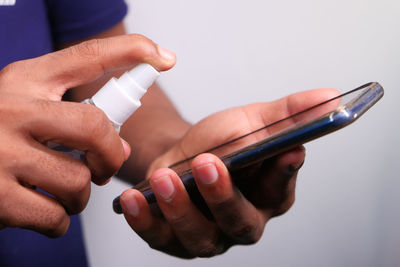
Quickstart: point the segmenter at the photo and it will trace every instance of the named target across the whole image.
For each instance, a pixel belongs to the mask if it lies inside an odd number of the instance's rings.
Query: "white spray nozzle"
[[[158,71],[154,69],[151,65],[147,64],[140,64],[128,72],[130,77],[134,79],[140,87],[145,88],[149,88],[154,82],[158,77],[160,75]]]
[[[109,119],[115,124],[121,126],[136,110],[141,105],[140,98],[146,93],[148,88],[153,84],[160,74],[151,65],[143,63],[138,65],[131,70],[123,74],[119,79],[113,78],[108,81],[92,98],[94,105],[103,110]]]

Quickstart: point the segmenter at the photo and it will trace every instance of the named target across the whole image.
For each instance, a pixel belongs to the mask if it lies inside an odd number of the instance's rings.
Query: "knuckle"
[[[190,220],[188,214],[182,213],[178,211],[175,214],[169,215],[168,221],[169,221],[172,226],[173,224],[176,228],[180,229],[179,228],[185,227]]]
[[[210,257],[214,256],[218,254],[218,250],[216,244],[211,242],[205,242],[197,247],[196,252],[194,252],[196,256],[201,257]]]
[[[78,207],[76,209],[78,213],[79,212],[83,210],[86,205],[87,199],[86,194],[90,189],[91,175],[90,170],[85,166],[81,166],[83,167],[79,167],[80,170],[78,174],[76,175],[69,181],[68,188],[70,195],[77,199],[77,204],[73,205]]]
[[[274,211],[273,216],[274,217],[282,215],[288,211],[293,205],[295,201],[295,196],[296,195],[292,194]]]
[[[70,191],[74,193],[80,194],[85,191],[86,191],[90,184],[91,178],[91,173],[89,169],[83,164],[80,164],[80,165],[76,174],[72,180],[69,185]]]
[[[239,212],[234,200],[230,199],[219,203],[212,208],[216,214],[220,214],[219,219],[221,225],[225,229],[224,232],[232,239],[239,244],[253,244],[257,242],[260,238],[262,234],[263,227],[257,217],[250,216],[250,217],[243,218],[243,215]]]
[[[107,161],[108,173],[105,174],[105,178],[107,178],[107,179],[115,174],[121,167],[124,161],[123,150],[121,153],[112,155],[113,156],[109,157]]]
[[[228,249],[230,245],[224,240],[220,239],[224,236],[221,236],[219,232],[215,232],[213,237],[212,235],[212,237],[208,239],[198,240],[194,243],[194,248],[190,252],[193,256],[202,257],[211,257],[222,253]]]
[[[119,151],[121,152],[112,158],[111,166],[114,171],[114,173],[113,174],[119,170],[117,169],[120,169],[124,162],[124,152],[123,148],[122,143],[120,145],[121,149]]]
[[[237,218],[237,214],[230,212],[235,205],[235,203],[231,196],[227,198],[226,197],[218,200],[213,203],[212,204],[212,209],[215,213],[219,214],[223,214],[225,219],[223,220],[228,224],[229,224],[233,221],[235,221],[240,218]]]
[[[128,35],[131,36],[129,37],[137,41],[141,41],[140,40],[147,42],[153,42],[150,39],[143,35],[139,34],[138,34],[134,33],[136,34],[132,34]]]
[[[69,205],[71,207],[66,207],[66,209],[68,212],[68,214],[73,215],[78,214],[84,210],[88,202],[86,199],[86,201],[78,200],[79,201],[74,201],[74,203]]]
[[[66,220],[66,215],[65,211],[62,207],[58,207],[50,213],[48,217],[46,218],[46,222],[44,234],[50,237],[60,237],[64,235],[68,229],[69,225],[67,218]]]
[[[44,114],[53,112],[53,103],[49,101],[40,99],[32,99],[26,104],[26,108],[24,109],[25,113],[25,114],[30,113],[34,110],[36,109],[37,110]],[[35,123],[44,122],[47,118],[43,116],[38,116],[33,118],[36,120],[34,121]],[[29,119],[33,119],[31,115],[29,118]]]
[[[65,183],[63,187],[63,202],[65,207],[69,214],[78,214],[84,210],[89,200],[90,192],[91,173],[88,167],[82,163],[79,163],[79,167],[73,166],[69,174],[71,178],[69,179],[65,179]]]
[[[145,36],[140,34],[131,34],[130,37],[131,38],[136,42],[141,43],[141,44],[150,46],[154,48],[156,47],[156,44],[151,40]]]
[[[103,111],[93,106],[89,105],[81,106],[85,109],[82,113],[81,123],[83,132],[91,143],[101,142],[104,138],[104,137],[108,135],[112,127],[110,122],[107,118]]]
[[[154,58],[158,56],[157,47],[157,46],[153,41],[142,35],[138,34],[133,34],[128,37],[132,39],[132,45],[134,45],[139,51],[138,55],[140,55],[143,59],[150,58]]]
[[[233,230],[231,236],[232,234],[233,239],[241,244],[252,244],[257,243],[261,236],[261,232],[258,226],[251,223],[245,223],[238,226],[234,229]]]
[[[8,81],[12,81],[14,80],[14,76],[19,75],[22,69],[23,69],[23,65],[21,61],[18,61],[11,63],[4,67],[0,72],[0,82],[6,84],[8,84]]]
[[[100,39],[90,39],[92,40],[85,41],[81,43],[74,46],[70,47],[68,51],[73,55],[89,59],[96,59],[101,53],[102,43]]]
[[[0,100],[0,123],[2,124],[2,128],[5,129],[13,129],[17,128],[23,124],[21,123],[16,123],[26,120],[26,106],[24,106],[18,107],[19,103],[16,103],[15,99],[12,98],[5,95],[4,94]],[[14,150],[12,150],[0,148],[0,150],[1,150],[5,152],[10,152]],[[2,136],[7,135],[3,131]]]
[[[156,231],[149,230],[143,235],[144,234],[139,234],[146,242],[151,249],[162,251],[166,251],[172,247],[173,247],[177,246],[177,242],[175,238],[172,233],[165,237],[164,238],[160,236],[160,232]]]
[[[82,105],[86,112],[83,112],[81,125],[82,129],[82,140],[86,142],[87,145],[103,157],[104,164],[101,169],[107,172],[102,174],[96,173],[92,173],[97,180],[98,175],[104,178],[110,178],[122,165],[124,161],[124,152],[122,144],[119,137],[112,124],[106,116],[103,111],[93,106],[87,105]]]

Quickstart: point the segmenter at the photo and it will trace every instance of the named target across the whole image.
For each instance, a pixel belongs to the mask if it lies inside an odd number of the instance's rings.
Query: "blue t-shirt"
[[[0,69],[14,61],[36,57],[53,51],[55,45],[79,40],[102,32],[121,22],[127,11],[127,7],[123,0],[16,0],[14,5],[5,6],[1,4],[15,2],[9,0],[0,2]],[[28,230],[6,228],[0,231],[0,266],[87,266],[87,262],[79,216],[72,216],[70,228],[65,236],[57,239],[51,239]]]

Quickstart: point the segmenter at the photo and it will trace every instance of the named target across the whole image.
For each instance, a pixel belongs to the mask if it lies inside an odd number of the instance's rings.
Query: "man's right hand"
[[[132,67],[141,62],[149,63],[161,71],[171,68],[175,63],[175,56],[141,35],[127,35],[116,37],[89,41],[33,59],[15,62],[0,70],[0,227],[17,227],[31,229],[51,237],[62,236],[67,231],[69,224],[69,215],[81,212],[87,204],[90,193],[90,181],[103,185],[120,167],[129,155],[129,146],[119,136],[103,112],[94,106],[61,101],[62,96],[68,89],[88,83],[100,77],[107,72]],[[46,144],[51,141],[72,148],[85,151],[86,162],[82,162],[50,149]],[[34,190],[39,187],[44,193]]]

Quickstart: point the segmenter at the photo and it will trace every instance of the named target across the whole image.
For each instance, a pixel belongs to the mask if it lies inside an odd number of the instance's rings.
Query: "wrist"
[[[118,173],[118,177],[128,182],[135,184],[146,178],[150,167],[155,160],[168,151],[181,140],[191,126],[191,124],[187,122],[180,117],[175,116],[174,119],[165,120],[165,112],[164,115],[164,120],[160,119],[158,123],[153,122],[154,126],[146,133],[139,135],[133,135],[129,133],[133,127],[122,128],[121,132],[121,136],[129,142],[132,148],[132,152],[131,155],[122,167]],[[167,168],[170,163],[166,163]]]

